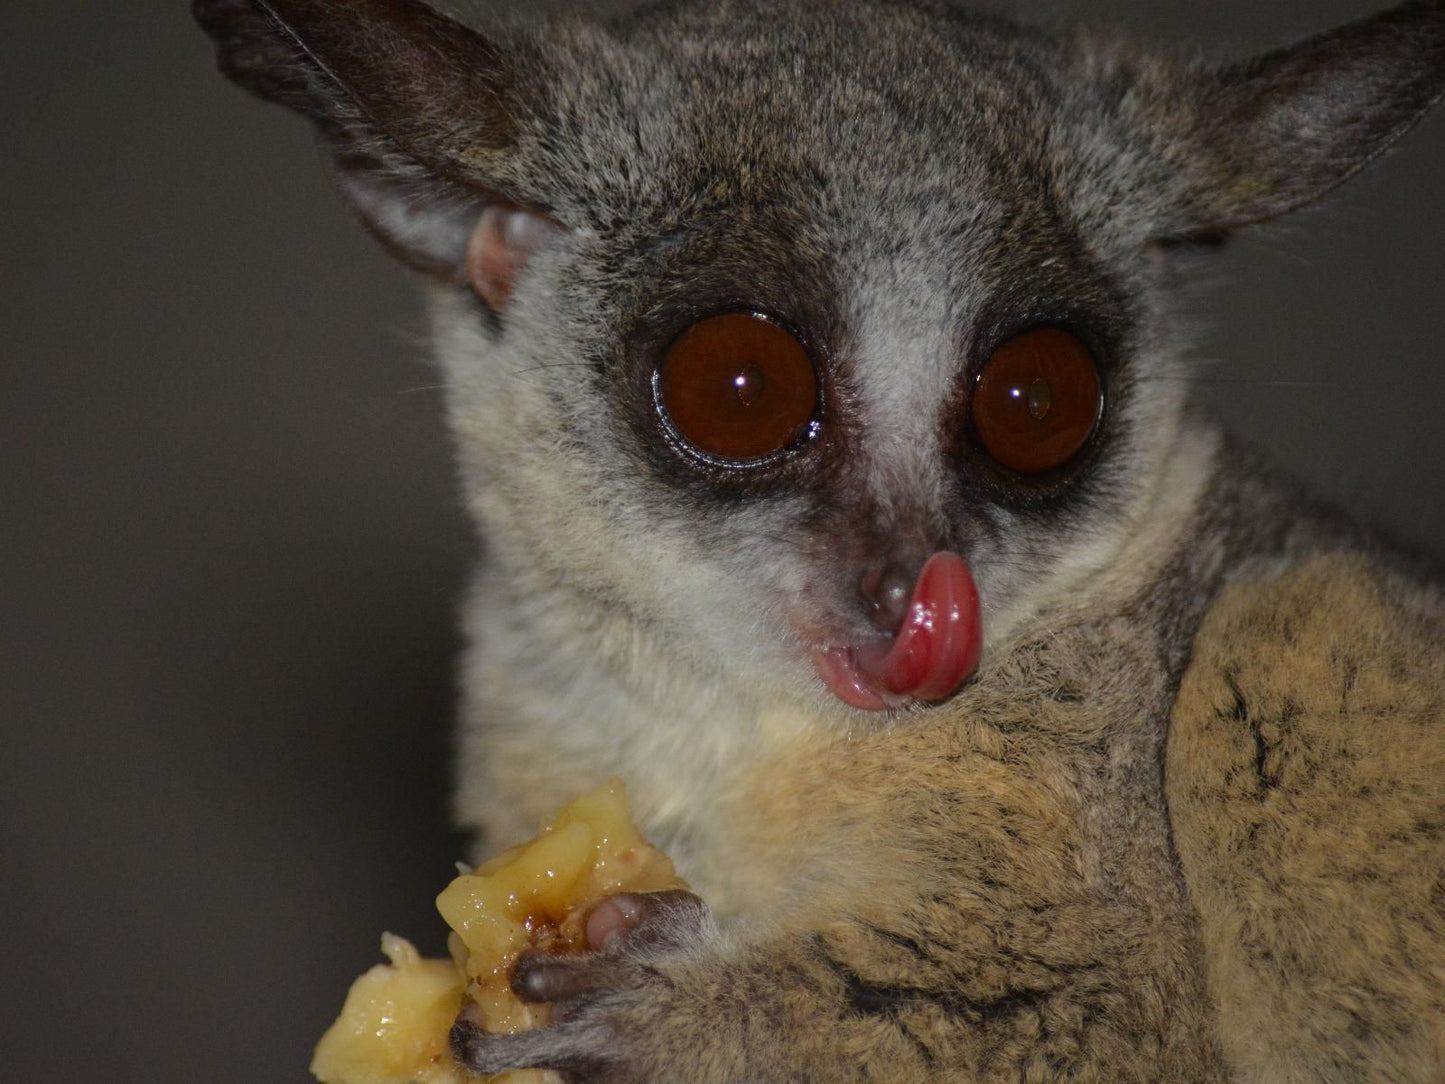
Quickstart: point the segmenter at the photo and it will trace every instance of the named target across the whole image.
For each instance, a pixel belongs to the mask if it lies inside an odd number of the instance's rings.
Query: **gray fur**
[[[1166,723],[1208,605],[1224,589],[1269,593],[1313,555],[1371,548],[1231,449],[1186,410],[1181,250],[1316,199],[1390,146],[1445,88],[1445,4],[1418,2],[1235,67],[1212,69],[1095,38],[1056,38],[931,3],[665,3],[606,26],[576,19],[482,38],[408,0],[196,0],[232,76],[314,119],[366,224],[424,274],[467,500],[488,552],[470,599],[457,813],[493,847],[527,835],[560,801],[613,773],[630,781],[640,820],[724,921],[660,958],[607,960],[616,969],[554,1029],[508,1041],[471,1038],[460,1047],[475,1066],[560,1065],[587,1079],[1301,1079],[1369,1076],[1368,1043],[1303,1027],[1273,1068],[1230,1031],[1227,936],[1197,910],[1228,861],[1196,819],[1182,823],[1165,788]],[[669,339],[701,315],[762,308],[797,330],[819,358],[829,390],[820,438],[763,473],[699,465],[662,439],[649,377]],[[810,650],[871,635],[858,573],[891,562],[912,568],[939,548],[964,555],[980,584],[988,640],[979,678],[948,703],[882,717],[841,707],[813,677]],[[1074,464],[1039,482],[1007,477],[970,440],[964,408],[975,367],[1010,333],[1044,322],[1072,326],[1101,358],[1109,406],[1100,432]],[[479,209],[499,199],[543,209],[562,229],[530,262],[504,314],[488,310],[466,287],[460,261]],[[1408,1023],[1445,984],[1445,948],[1435,940],[1427,994],[1384,1015]],[[1433,1079],[1445,1070],[1427,1035],[1392,1079]],[[1259,981],[1286,988],[1298,976],[1261,964]],[[1426,630],[1410,650],[1438,658],[1439,636]],[[1342,564],[1340,593],[1369,572]]]

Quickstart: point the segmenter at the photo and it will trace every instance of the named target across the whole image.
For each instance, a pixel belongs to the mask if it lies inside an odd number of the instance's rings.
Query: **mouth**
[[[813,662],[820,680],[844,703],[864,710],[887,710],[914,701],[940,701],[953,693],[976,669],[982,649],[982,629],[977,589],[966,563],[954,553],[943,551],[932,554],[918,575],[902,625],[891,640],[873,640],[816,651]]]

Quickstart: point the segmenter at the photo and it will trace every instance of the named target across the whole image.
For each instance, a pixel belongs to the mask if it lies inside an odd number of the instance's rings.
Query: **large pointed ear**
[[[1185,158],[1193,165],[1190,190],[1181,196],[1182,219],[1169,231],[1178,236],[1217,234],[1275,217],[1314,201],[1376,158],[1410,129],[1445,91],[1445,0],[1412,0],[1377,15],[1226,68],[1205,72],[1190,80],[1174,120],[1167,122],[1171,140],[1186,144]]]
[[[333,157],[341,185],[373,233],[396,254],[419,270],[455,280],[465,277],[468,242],[483,205],[500,201],[531,206],[546,204],[536,172],[528,169],[520,135],[530,115],[512,61],[483,37],[415,0],[193,0],[193,15],[217,44],[222,73],[259,96],[292,108],[312,119]]]

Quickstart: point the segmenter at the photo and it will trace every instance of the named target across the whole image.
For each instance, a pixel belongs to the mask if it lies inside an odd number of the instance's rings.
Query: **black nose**
[[[860,590],[868,608],[870,617],[875,626],[885,632],[896,633],[902,625],[907,614],[916,577],[911,571],[895,564],[890,564],[884,568],[867,571],[860,579]]]

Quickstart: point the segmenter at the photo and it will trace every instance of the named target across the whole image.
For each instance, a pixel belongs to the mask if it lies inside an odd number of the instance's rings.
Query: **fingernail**
[[[605,950],[618,935],[639,925],[644,915],[646,905],[636,895],[624,894],[607,898],[589,914],[586,926],[586,937],[589,947],[598,950]]]

